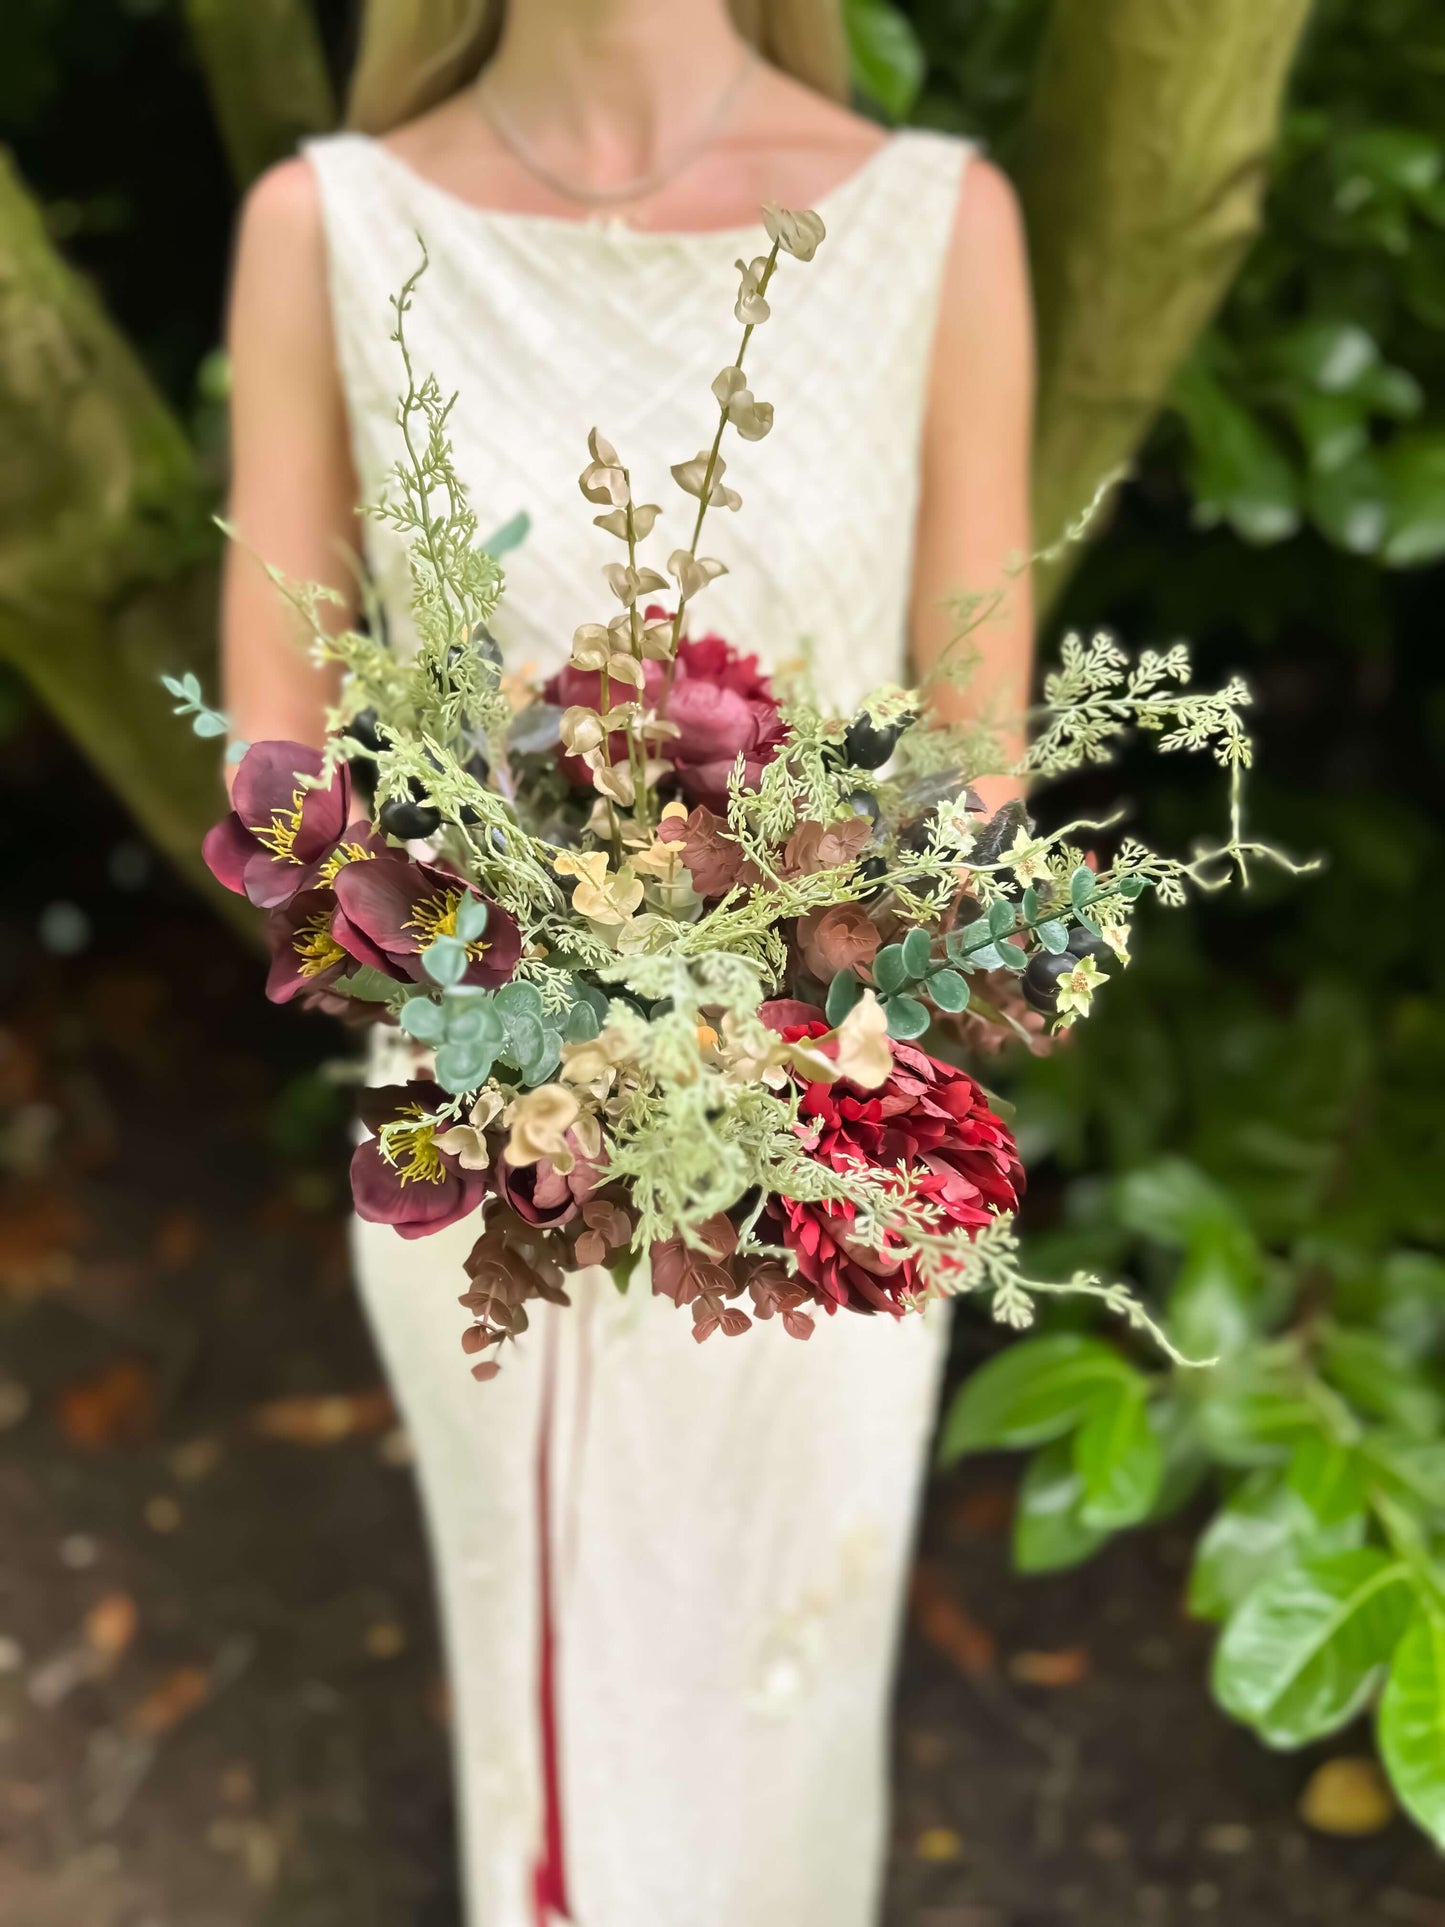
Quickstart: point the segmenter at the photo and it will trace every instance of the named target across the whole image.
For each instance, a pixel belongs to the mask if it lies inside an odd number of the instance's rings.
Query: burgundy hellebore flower
[[[202,844],[203,859],[221,884],[262,908],[272,908],[314,884],[329,855],[346,830],[351,803],[350,773],[343,763],[325,787],[308,787],[297,778],[319,776],[322,765],[321,753],[292,741],[270,741],[251,745],[239,764],[233,789],[231,813],[210,829]]]
[[[893,1041],[894,1072],[877,1090],[862,1091],[845,1079],[832,1084],[804,1083],[799,1113],[818,1133],[815,1157],[833,1170],[906,1167],[914,1192],[937,1208],[940,1229],[979,1230],[998,1211],[1014,1210],[1025,1178],[1015,1143],[971,1076],[906,1043]],[[784,1244],[798,1255],[798,1273],[824,1307],[902,1314],[904,1296],[920,1289],[915,1264],[901,1247],[874,1248],[851,1236],[855,1210],[847,1201],[806,1202],[776,1197],[765,1213]],[[823,1036],[829,1029],[819,1012],[800,1022],[796,1004],[781,1011],[764,1006],[762,1014],[789,1041]]]
[[[416,1080],[404,1085],[372,1088],[361,1093],[360,1110],[363,1121],[374,1134],[398,1119],[402,1128],[389,1134],[385,1152],[378,1134],[357,1147],[351,1162],[350,1175],[355,1211],[363,1220],[391,1225],[403,1238],[414,1239],[437,1232],[469,1215],[482,1201],[488,1191],[487,1173],[469,1171],[435,1143],[438,1125],[435,1107],[443,1095],[435,1084]]]
[[[345,864],[333,883],[340,912],[332,927],[337,942],[360,961],[370,961],[398,980],[423,981],[426,975],[420,955],[438,935],[455,935],[457,908],[465,895],[479,895],[457,875],[436,865],[414,861],[395,851],[369,861]],[[469,965],[463,983],[494,989],[510,979],[521,956],[520,931],[511,915],[490,899],[482,898],[489,912],[484,937],[468,945]]]

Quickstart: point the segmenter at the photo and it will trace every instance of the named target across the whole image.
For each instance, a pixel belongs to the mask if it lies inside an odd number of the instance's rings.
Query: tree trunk
[[[1260,223],[1262,197],[1289,67],[1309,11],[1309,0],[1055,0],[1026,126],[1019,182],[1029,223],[1039,325],[1039,416],[1036,452],[1035,525],[1040,545],[1054,544],[1112,472],[1129,461],[1166,396],[1172,378],[1223,297]],[[1057,588],[1078,551],[1039,571],[1041,607]]]
[[[268,166],[293,152],[300,138],[330,129],[336,122],[336,106],[320,38],[308,0],[185,0],[185,15],[205,74],[213,108],[236,182],[243,189]]]
[[[0,153],[0,654],[18,669],[131,809],[142,827],[197,882],[205,879],[197,842],[219,801],[216,746],[200,742],[175,718],[157,679],[161,671],[210,673],[214,657],[214,558],[217,546],[208,500],[183,431],[89,288],[53,251],[37,208],[6,157]]]

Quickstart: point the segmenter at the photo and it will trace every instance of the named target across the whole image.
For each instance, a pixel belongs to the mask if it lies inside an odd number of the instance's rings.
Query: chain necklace
[[[643,200],[684,172],[716,138],[731,114],[757,62],[756,50],[750,44],[745,49],[737,70],[696,132],[679,150],[653,170],[618,185],[593,187],[570,180],[549,168],[490,95],[485,72],[475,88],[474,98],[481,114],[511,156],[540,183],[562,199],[596,206],[615,205]]]

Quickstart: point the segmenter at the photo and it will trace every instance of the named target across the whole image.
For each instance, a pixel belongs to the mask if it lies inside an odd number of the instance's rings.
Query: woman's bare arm
[[[1028,700],[1032,665],[1032,609],[1027,574],[1008,574],[1008,566],[1031,551],[1029,498],[1034,376],[1033,333],[1026,251],[1016,196],[1003,174],[977,158],[968,165],[944,281],[930,379],[912,599],[912,640],[916,672],[927,674],[957,632],[956,600],[961,593],[999,599],[970,639],[981,660],[966,690],[939,686],[934,705],[946,719],[993,714],[1009,725],[1004,743],[1012,756],[1022,746],[1021,717]],[[1017,784],[998,779],[979,785],[991,806],[1017,791]]]
[[[237,733],[248,741],[279,737],[319,745],[330,687],[305,653],[300,621],[267,578],[258,557],[295,579],[328,583],[346,596],[346,605],[330,613],[339,628],[354,615],[355,581],[345,559],[357,551],[356,489],[332,331],[319,191],[309,164],[293,159],[269,171],[248,194],[240,220],[229,309],[228,333],[232,374],[232,472],[229,515],[240,539],[229,547],[224,566],[222,609],[223,698]]]

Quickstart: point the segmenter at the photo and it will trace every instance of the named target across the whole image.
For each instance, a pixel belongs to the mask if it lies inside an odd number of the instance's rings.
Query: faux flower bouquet
[[[1147,1325],[1128,1293],[1086,1277],[1040,1287],[1021,1278],[1011,1218],[1025,1178],[1011,1133],[961,1061],[968,1047],[1071,1025],[1126,956],[1129,917],[1146,890],[1167,902],[1245,871],[1238,788],[1249,754],[1242,684],[1194,695],[1181,649],[1130,663],[1108,639],[1067,642],[1018,778],[1105,760],[1126,730],[1158,731],[1160,749],[1209,752],[1230,775],[1229,837],[1185,862],[1125,840],[1106,864],[1086,860],[1077,840],[1109,826],[1077,823],[1038,835],[1020,802],[987,816],[969,782],[1002,765],[986,730],[937,724],[923,689],[879,688],[850,717],[831,717],[796,679],[787,689],[722,636],[693,633],[695,606],[725,565],[699,549],[709,510],[738,510],[721,449],[728,431],[756,441],[773,428],[773,408],[749,391],[743,363],[783,258],[806,263],[825,237],[817,215],[767,209],[768,253],[740,266],[741,347],[711,386],[718,412],[711,446],[671,471],[694,505],[689,539],[656,571],[641,556],[662,510],[637,498],[625,459],[594,429],[580,487],[618,553],[602,570],[613,612],[576,630],[568,664],[539,687],[509,682],[488,626],[503,585],[455,474],[446,433],[450,402],[413,372],[404,332],[420,269],[393,304],[407,388],[398,416],[406,454],[377,513],[409,538],[417,650],[408,659],[387,646],[382,624],[330,637],[319,619],[324,591],[276,582],[310,621],[315,656],[346,670],[323,749],[267,741],[240,752],[231,813],[208,834],[204,855],[218,879],[269,913],[270,995],[397,1027],[414,1052],[406,1081],[366,1091],[352,1176],[357,1212],[412,1239],[473,1218],[463,1343],[478,1378],[497,1370],[496,1346],[526,1329],[529,1299],[562,1300],[569,1270],[606,1264],[621,1282],[648,1259],[652,1289],[689,1309],[698,1340],[777,1315],[793,1337],[808,1338],[817,1309],[898,1315],[937,1295],[984,1287],[997,1317],[1024,1326],[1035,1290],[1092,1292]],[[203,734],[226,727],[190,681],[168,685]],[[960,644],[989,611],[977,603],[961,613]]]

